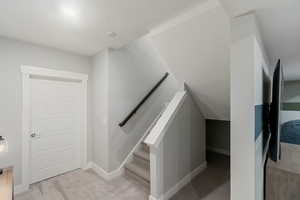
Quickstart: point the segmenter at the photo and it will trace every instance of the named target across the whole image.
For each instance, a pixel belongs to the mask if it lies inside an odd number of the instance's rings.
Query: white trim
[[[30,90],[30,78],[29,74],[23,73],[22,76],[23,81],[22,86],[23,86],[22,105],[22,156],[22,170],[21,168],[22,174],[22,183],[24,190],[25,191],[29,189],[29,144],[28,139],[30,131],[29,125],[30,121],[30,97],[29,92],[25,92]]]
[[[82,137],[81,148],[81,152],[83,152],[81,156],[81,168],[83,168],[87,165],[88,161],[87,154],[88,150],[87,143],[87,133],[88,129],[87,125],[88,115],[87,116],[88,104],[87,100],[88,98],[88,94],[87,92],[88,88],[87,79],[83,79],[82,82],[82,89],[81,87],[83,94],[83,119],[82,117],[83,123],[83,128],[82,126],[83,134],[81,135]]]
[[[85,170],[92,169],[93,167],[93,162],[88,162],[86,166],[81,169]]]
[[[21,66],[21,71],[23,74],[27,74],[41,76],[49,77],[62,78],[77,80],[84,81],[84,80],[88,80],[88,75],[86,74],[71,72],[68,71],[54,70],[46,68],[37,67],[29,66]]]
[[[149,200],[160,200],[150,195],[149,196]]]
[[[149,200],[167,200],[174,196],[177,192],[178,192],[185,186],[189,183],[190,183],[193,178],[194,178],[199,174],[205,170],[207,166],[207,162],[205,160],[205,162],[200,165],[200,166],[195,169],[190,173],[183,178],[174,186],[165,193],[158,198],[154,198],[156,197],[150,195],[149,198]]]
[[[230,151],[226,150],[227,149],[216,148],[208,146],[207,149],[207,150],[217,153],[222,154],[228,156],[230,156]]]
[[[81,167],[84,168],[87,164],[87,85],[88,75],[84,74],[65,71],[51,70],[52,69],[43,68],[28,66],[21,66],[23,94],[22,95],[23,102],[22,103],[22,184],[16,188],[16,192],[21,191],[25,191],[29,189],[30,182],[29,157],[29,141],[28,139],[30,131],[30,126],[31,106],[30,95],[31,91],[30,86],[30,79],[32,75],[46,77],[53,77],[58,78],[69,79],[73,80],[80,81],[82,85],[83,99],[83,117],[82,132],[83,134],[81,140],[82,141],[81,146]]]
[[[157,148],[150,147],[150,192],[151,198],[155,198],[154,199],[160,195],[160,191],[162,187],[163,182],[163,177],[161,173],[161,168],[160,164],[161,164],[164,157],[163,153],[161,151],[163,148],[163,144],[161,144],[161,147],[157,149]]]
[[[146,137],[148,135],[148,131],[145,132],[145,133],[138,142],[133,148],[130,152],[126,157],[118,168],[117,170],[122,170],[128,161],[129,162],[131,160],[132,156],[137,149],[138,149],[140,145]]]
[[[157,148],[165,134],[168,128],[176,115],[176,114],[183,104],[186,96],[186,91],[181,91],[176,93],[174,97],[171,101],[162,115],[149,134],[145,141],[145,143],[151,147],[153,147]]]
[[[200,173],[205,170],[207,166],[207,162],[205,160],[205,162],[195,169],[190,173],[183,178],[174,186],[170,189],[164,194],[163,195],[162,199],[164,200],[168,200],[169,199],[182,189],[185,186],[189,183],[190,183],[192,179],[198,175]]]
[[[135,151],[139,148],[140,144],[141,144],[148,134],[148,129],[143,136],[142,136],[138,142],[133,148],[123,161],[121,165],[119,166],[117,170],[121,170],[126,164],[126,163],[130,161]]]
[[[119,169],[116,170],[111,172],[107,172],[102,168],[95,163],[94,162],[90,162],[85,169],[85,170],[87,169],[91,169],[96,172],[99,176],[108,181],[109,181],[122,175],[123,175],[124,171],[124,169],[123,168]]]
[[[26,192],[29,188],[27,186],[23,184],[19,184],[19,185],[14,186],[14,195],[15,195]]]
[[[217,0],[210,0],[203,3],[200,3],[192,8],[192,9],[187,10],[180,15],[167,21],[163,23],[157,27],[151,30],[149,34],[147,35],[151,37],[157,35],[166,31],[193,18],[202,14],[208,11],[216,8],[219,6],[221,6],[220,2]]]
[[[155,125],[156,123],[162,115],[165,110],[167,106],[167,103],[163,108],[161,112],[156,116],[154,120],[151,124],[147,129],[144,134],[133,148],[124,160],[117,170],[122,170],[127,162],[130,161],[131,158],[134,153],[139,147],[142,142],[143,142]]]

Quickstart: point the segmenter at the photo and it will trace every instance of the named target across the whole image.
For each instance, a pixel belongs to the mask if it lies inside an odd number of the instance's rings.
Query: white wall
[[[109,172],[118,168],[149,126],[154,119],[159,113],[164,103],[170,101],[177,90],[179,85],[171,73],[166,80],[125,126],[121,128],[118,125],[132,110],[139,102],[163,76],[165,72],[169,71],[164,64],[155,50],[145,37],[119,49],[109,49],[108,54],[106,58],[100,55],[97,56],[98,62],[94,62],[94,71],[99,71],[103,66],[103,61],[99,61],[102,59],[108,59],[106,64],[108,70],[106,78],[107,82],[101,85],[101,83],[95,83],[94,87],[94,91],[106,91],[106,95],[97,97],[93,98],[94,106],[100,110],[95,112],[101,112],[101,102],[107,101],[107,113],[102,126],[94,126],[95,138],[94,144],[99,147],[94,149],[94,155],[95,159],[99,165]],[[108,147],[102,147],[101,137],[107,137],[108,143]],[[99,151],[103,148],[108,148],[108,153],[105,155]],[[101,73],[94,75],[94,79],[100,78]],[[104,163],[99,163],[103,161],[108,162],[107,169]],[[108,99],[98,101],[97,99],[106,97]],[[99,123],[97,118],[93,123]],[[107,134],[107,136],[100,136],[100,134]]]
[[[293,57],[289,57],[284,60],[283,65],[284,79],[288,81],[295,81],[300,80],[300,69],[299,67],[300,63],[298,55],[297,55]]]
[[[290,121],[296,120],[300,120],[300,111],[281,111],[281,124],[283,124]]]
[[[299,80],[297,81],[286,81],[284,84],[284,96],[285,102],[294,103],[300,103],[300,82]]]
[[[254,138],[253,134],[255,130],[254,125],[254,109],[251,107],[254,106],[254,88],[253,79],[254,75],[252,56],[253,59],[253,54],[254,50],[251,46],[253,42],[252,38],[249,38],[234,44],[233,45],[231,51],[231,126],[231,192],[231,200],[241,200],[239,199],[251,200],[255,199],[255,191],[254,186],[255,182],[254,169]],[[245,74],[243,78],[239,76]]]
[[[207,119],[230,120],[230,66],[230,20],[222,6],[216,1],[210,0],[199,10],[196,9],[167,23],[160,28],[155,32],[149,36],[152,40],[154,45],[158,50],[160,54],[178,80],[186,82],[190,89],[195,100]]]
[[[25,43],[15,41],[4,38],[0,38],[0,91],[1,95],[0,102],[0,135],[6,136],[9,144],[9,152],[5,155],[0,155],[0,168],[6,166],[14,166],[15,185],[21,184],[22,171],[21,168],[21,148],[22,140],[21,142],[22,108],[22,87],[20,65],[29,65],[39,67],[44,67],[53,69],[77,72],[88,74],[90,74],[91,60],[87,57],[78,56],[54,49],[40,47]],[[89,106],[88,121],[88,139],[89,143],[88,147],[91,147],[91,137],[90,108]],[[88,150],[88,159],[91,160],[91,149]],[[90,90],[88,97],[90,101]],[[89,90],[90,88],[90,80],[89,82]]]
[[[265,97],[263,86],[264,81],[269,81],[264,79],[269,77],[264,77],[264,72],[269,76],[268,67],[268,61],[265,55],[263,45],[259,35],[259,30],[256,24],[256,20],[254,14],[250,14],[233,19],[232,26],[231,64],[231,200],[238,200],[242,199],[247,200],[263,200],[263,160],[262,133],[256,140],[255,135],[255,106],[262,105],[269,96]]]
[[[92,80],[93,78],[92,87],[92,95],[93,119],[92,117],[93,123],[93,162],[100,166],[105,170],[108,171],[109,167],[108,152],[108,97],[107,99],[108,91],[108,59],[109,51],[104,51],[93,57]]]

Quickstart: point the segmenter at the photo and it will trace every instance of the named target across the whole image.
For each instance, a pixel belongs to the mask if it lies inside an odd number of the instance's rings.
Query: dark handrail
[[[130,119],[138,110],[146,101],[154,92],[164,81],[168,76],[170,74],[167,72],[159,81],[149,92],[140,102],[130,113],[123,121],[119,123],[119,126],[122,127],[127,123]]]

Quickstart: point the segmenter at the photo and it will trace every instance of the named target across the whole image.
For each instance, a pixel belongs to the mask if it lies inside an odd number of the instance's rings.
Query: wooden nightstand
[[[3,173],[0,176],[0,200],[13,200],[13,169],[11,168],[7,168],[3,169]]]

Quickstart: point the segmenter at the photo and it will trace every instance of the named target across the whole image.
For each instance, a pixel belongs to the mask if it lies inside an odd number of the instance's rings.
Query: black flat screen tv
[[[272,96],[272,100],[270,108],[269,124],[271,135],[269,146],[269,155],[270,159],[276,162],[280,160],[281,156],[280,136],[281,128],[281,108],[283,93],[283,75],[282,68],[280,60],[278,60],[273,76]]]

